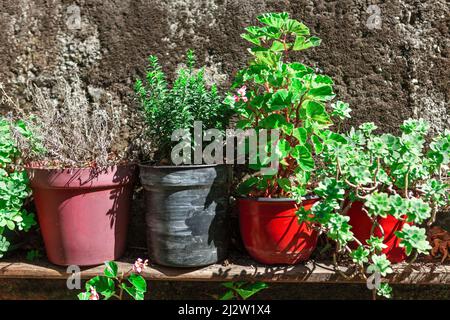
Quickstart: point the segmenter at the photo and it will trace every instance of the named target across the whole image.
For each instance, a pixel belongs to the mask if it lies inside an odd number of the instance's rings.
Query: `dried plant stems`
[[[30,118],[33,130],[44,147],[45,151],[42,155],[30,160],[42,162],[51,166],[76,167],[94,166],[103,167],[116,164],[123,160],[126,152],[118,152],[114,150],[114,145],[120,138],[121,130],[126,120],[124,109],[119,105],[115,104],[111,96],[106,96],[102,103],[90,103],[86,97],[86,93],[79,78],[70,84],[62,77],[57,80],[56,87],[61,93],[60,99],[55,99],[36,86],[31,89],[34,107],[34,116]]]

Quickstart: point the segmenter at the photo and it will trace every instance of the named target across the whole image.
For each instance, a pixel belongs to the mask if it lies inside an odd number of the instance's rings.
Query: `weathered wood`
[[[310,262],[304,265],[290,266],[265,266],[246,259],[240,259],[227,266],[217,264],[201,268],[191,268],[185,269],[164,267],[153,265],[146,268],[142,275],[148,280],[173,281],[205,281],[258,280],[268,282],[277,282],[292,283],[296,282],[325,283],[365,282],[361,278],[346,279],[336,273],[332,264],[324,262]],[[395,265],[393,274],[387,278],[393,283],[414,284],[450,284],[450,265],[443,265],[427,263],[417,263],[411,266],[404,264]],[[0,278],[19,278],[67,279],[69,275],[65,268],[52,265],[46,262],[19,262],[7,261],[0,263]],[[86,279],[103,273],[103,265],[89,268],[82,268],[81,273],[81,278]],[[127,272],[132,266],[132,261],[118,261],[120,272]],[[341,271],[348,272],[347,267],[340,267]]]

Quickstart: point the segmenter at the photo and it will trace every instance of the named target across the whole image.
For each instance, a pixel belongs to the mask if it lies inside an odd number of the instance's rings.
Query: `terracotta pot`
[[[398,263],[404,261],[407,257],[405,249],[399,246],[400,240],[395,234],[395,232],[400,231],[405,223],[404,221],[395,218],[389,215],[385,218],[378,217],[378,222],[384,230],[384,244],[388,246],[382,251],[392,263]],[[365,244],[370,237],[372,226],[372,222],[368,216],[362,211],[363,203],[361,202],[354,202],[348,212],[350,219],[349,223],[352,227],[352,231],[358,240]],[[378,237],[382,237],[381,229],[377,228],[374,231],[374,235]],[[351,245],[352,249],[357,247],[357,243],[352,243]]]
[[[49,261],[58,265],[74,265],[85,266],[101,264],[105,261],[118,259],[124,252],[125,248],[130,206],[136,169],[134,165],[109,167],[100,171],[89,168],[51,169],[32,167],[27,169],[36,206],[37,214]]]
[[[173,267],[198,267],[215,263],[226,258],[229,244],[229,221],[228,217],[229,185],[231,172],[230,166],[222,165],[163,166],[152,166],[140,165],[140,179],[143,186],[146,200],[146,215],[147,241],[150,260],[158,264]]]
[[[318,236],[317,232],[304,223],[299,224],[296,214],[296,202],[288,199],[256,198],[240,198],[238,203],[240,230],[244,245],[251,257],[257,261],[264,264],[294,264],[308,260],[311,254],[316,247]],[[305,201],[301,204],[306,210],[310,209],[317,199],[311,199]]]

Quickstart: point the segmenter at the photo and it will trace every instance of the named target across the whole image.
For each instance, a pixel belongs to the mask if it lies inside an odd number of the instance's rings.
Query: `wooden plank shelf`
[[[246,281],[256,280],[268,282],[289,283],[303,282],[310,283],[361,283],[365,281],[359,278],[347,279],[336,272],[333,265],[328,262],[318,262],[312,261],[294,266],[269,266],[259,264],[247,258],[234,259],[229,265],[217,264],[200,268],[173,268],[151,265],[142,274],[147,280],[160,281]],[[409,284],[450,284],[450,265],[443,265],[436,263],[419,262],[412,265],[400,264],[394,266],[394,273],[387,277],[392,283]],[[42,260],[38,262],[14,261],[0,261],[0,278],[23,279],[67,279],[69,275],[64,267],[59,267]],[[81,279],[87,279],[102,274],[104,265],[93,267],[81,268]],[[118,262],[120,271],[128,271],[132,265],[132,260],[122,260]],[[340,267],[341,272],[348,272],[347,267]]]

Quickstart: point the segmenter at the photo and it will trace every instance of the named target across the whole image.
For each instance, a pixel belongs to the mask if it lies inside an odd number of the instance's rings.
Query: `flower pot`
[[[382,251],[392,263],[398,263],[404,261],[407,257],[405,249],[399,246],[400,240],[395,234],[395,232],[400,231],[405,223],[405,222],[397,219],[389,215],[385,218],[379,217],[377,221],[380,224],[384,231],[384,244],[388,246]],[[366,244],[366,242],[370,237],[372,226],[372,220],[362,211],[363,203],[361,202],[354,202],[348,212],[350,219],[349,223],[352,227],[351,231],[353,232],[355,236],[361,243]],[[380,228],[375,228],[373,236],[382,237],[382,234]],[[352,243],[350,247],[355,248],[359,245]]]
[[[30,180],[36,206],[38,218],[49,262],[59,265],[74,265],[85,266],[101,264],[105,261],[118,259],[123,253],[126,245],[126,237],[129,218],[129,211],[135,177],[136,166],[125,166],[109,167],[102,170],[95,170],[90,168],[50,169],[31,167],[27,169]]]
[[[308,224],[304,223],[299,224],[296,214],[296,202],[288,199],[256,198],[242,198],[238,200],[239,220],[242,239],[245,247],[252,258],[261,263],[266,264],[294,264],[308,260],[311,254],[316,247],[318,235]],[[308,211],[318,199],[309,199],[300,204]]]
[[[197,267],[215,263],[226,258],[229,240],[228,231],[228,212],[230,171],[228,166],[224,165],[163,166],[154,166],[140,165],[140,178],[144,189],[146,201],[146,217],[147,239],[150,260],[158,264],[173,267]]]

